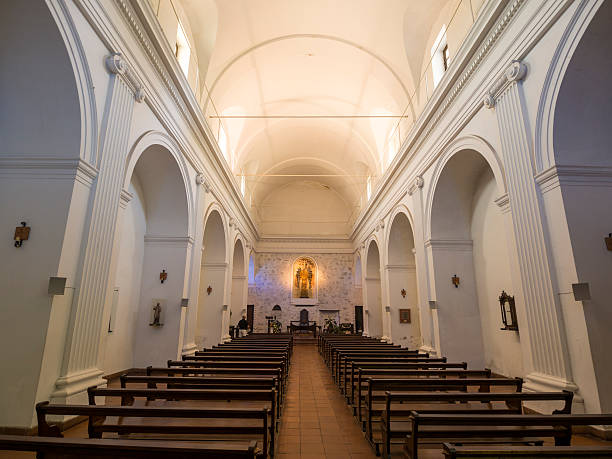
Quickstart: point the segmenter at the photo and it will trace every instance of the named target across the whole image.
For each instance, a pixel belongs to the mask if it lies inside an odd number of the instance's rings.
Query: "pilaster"
[[[526,387],[533,390],[566,389],[576,391],[577,387],[573,382],[568,358],[567,345],[558,300],[554,294],[552,274],[544,229],[540,198],[534,177],[531,147],[521,86],[527,72],[526,66],[518,61],[513,61],[503,74],[486,93],[483,102],[486,107],[495,111],[499,128],[514,235],[518,254],[518,261],[524,301],[524,316],[520,324],[526,357],[526,366],[530,371],[526,378]]]
[[[65,399],[83,391],[92,384],[103,384],[102,371],[99,367],[102,322],[109,281],[114,238],[121,197],[129,132],[131,124],[134,102],[143,100],[144,94],[141,85],[129,70],[127,64],[120,54],[113,53],[106,60],[106,67],[110,74],[110,81],[100,142],[99,171],[94,187],[94,192],[89,212],[89,221],[85,236],[84,251],[81,256],[81,266],[69,324],[60,376],[56,382],[56,389],[51,397]]]

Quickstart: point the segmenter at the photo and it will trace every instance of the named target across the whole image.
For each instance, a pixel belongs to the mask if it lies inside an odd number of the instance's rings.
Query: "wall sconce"
[[[405,289],[402,289],[401,292],[402,297],[404,298],[406,297],[406,293],[407,293]]]
[[[21,226],[16,227],[14,237],[14,246],[18,248],[22,247],[23,241],[28,240],[30,231],[30,227],[27,226],[26,222],[21,221]]]
[[[210,295],[212,291],[213,290],[211,286],[209,285],[207,289],[206,290],[208,295]]]
[[[458,287],[460,283],[460,279],[455,273],[454,275],[451,279],[452,283],[455,287],[455,288],[459,288]]]
[[[162,284],[163,284],[166,279],[167,281],[168,275],[164,269],[160,274],[160,280]]]
[[[509,295],[503,290],[499,298],[502,320],[504,327],[500,330],[507,330],[518,331],[518,325],[515,304],[514,297]]]
[[[608,237],[605,238],[605,242],[606,244],[607,250],[612,251],[612,233],[610,233]]]

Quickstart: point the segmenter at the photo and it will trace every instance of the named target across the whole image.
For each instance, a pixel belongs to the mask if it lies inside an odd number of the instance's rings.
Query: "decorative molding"
[[[506,193],[501,196],[497,198],[494,200],[495,204],[499,207],[502,213],[506,213],[510,211],[510,203],[508,193]]]
[[[230,263],[224,262],[205,262],[200,265],[203,267],[210,270],[224,270],[228,268],[229,264]]]
[[[417,189],[422,189],[424,185],[424,181],[423,177],[419,175],[413,180],[411,184],[408,188],[408,194],[411,196],[415,193]]]
[[[119,204],[121,208],[125,209],[133,197],[132,192],[131,194],[128,190],[122,189],[121,191],[120,198],[120,202]]]
[[[201,185],[204,189],[205,192],[208,193],[211,191],[211,186],[209,181],[207,177],[202,173],[198,173],[195,178],[195,181],[197,185]]]
[[[543,194],[560,186],[604,187],[608,187],[612,186],[612,167],[600,166],[566,165],[555,165],[537,174],[535,178]]]
[[[490,109],[494,108],[497,100],[500,96],[510,84],[523,80],[527,73],[527,66],[518,60],[514,60],[506,69],[501,77],[499,77],[487,91],[483,99],[483,103],[486,108]]]
[[[122,76],[125,80],[134,95],[136,102],[144,102],[145,94],[143,86],[139,79],[131,69],[127,62],[121,53],[113,52],[105,60],[106,67],[109,72],[115,75]]]
[[[477,37],[471,39],[476,43],[472,45],[475,50],[469,55],[473,58],[470,63],[463,66],[464,71],[462,75],[456,79],[449,81],[457,81],[451,90],[444,92],[446,84],[447,76],[443,77],[442,81],[436,89],[436,93],[429,101],[426,108],[421,113],[402,144],[394,162],[399,162],[415,144],[419,138],[426,139],[442,117],[467,84],[518,12],[526,0],[512,0],[506,8],[497,15],[497,22],[491,27],[487,27],[488,33],[484,39],[476,41]],[[381,180],[368,204],[357,218],[352,234],[356,234],[359,226],[365,222],[367,214],[375,209],[375,204],[381,191],[386,188],[388,176]],[[450,70],[455,74],[447,75],[451,77],[460,72],[455,72],[452,65]],[[457,63],[462,56],[458,56],[453,62]],[[486,20],[483,13],[478,20]],[[460,53],[465,52],[463,46],[459,49]],[[485,23],[480,27],[486,27]],[[468,41],[469,35],[464,41]],[[468,57],[463,58],[466,62]],[[470,35],[474,29],[473,26]]]
[[[416,265],[406,265],[392,264],[388,264],[383,268],[388,271],[399,270],[412,271],[416,270]]]
[[[98,175],[98,170],[87,162],[79,158],[61,158],[34,156],[14,155],[0,156],[0,178],[7,179],[29,179],[52,180],[63,179],[76,180],[90,187]]]
[[[192,246],[194,242],[193,238],[188,236],[184,237],[169,236],[159,235],[144,235],[144,242],[146,245],[165,246],[174,246],[178,248],[188,248]]]
[[[435,250],[442,249],[440,250],[459,251],[473,251],[473,241],[471,240],[440,239],[428,239],[424,244],[426,248],[432,248],[430,249]]]

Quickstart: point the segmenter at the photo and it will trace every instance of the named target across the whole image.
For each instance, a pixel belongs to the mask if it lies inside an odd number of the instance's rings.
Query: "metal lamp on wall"
[[[505,330],[518,331],[518,324],[516,312],[515,302],[513,296],[510,296],[503,290],[499,298],[502,320],[504,327],[500,330]]]

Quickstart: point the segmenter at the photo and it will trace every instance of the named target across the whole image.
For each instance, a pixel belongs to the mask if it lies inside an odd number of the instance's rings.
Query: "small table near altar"
[[[305,332],[312,331],[315,338],[317,334],[317,328],[316,321],[291,321],[289,326],[287,328],[292,334],[296,331],[307,331]]]

